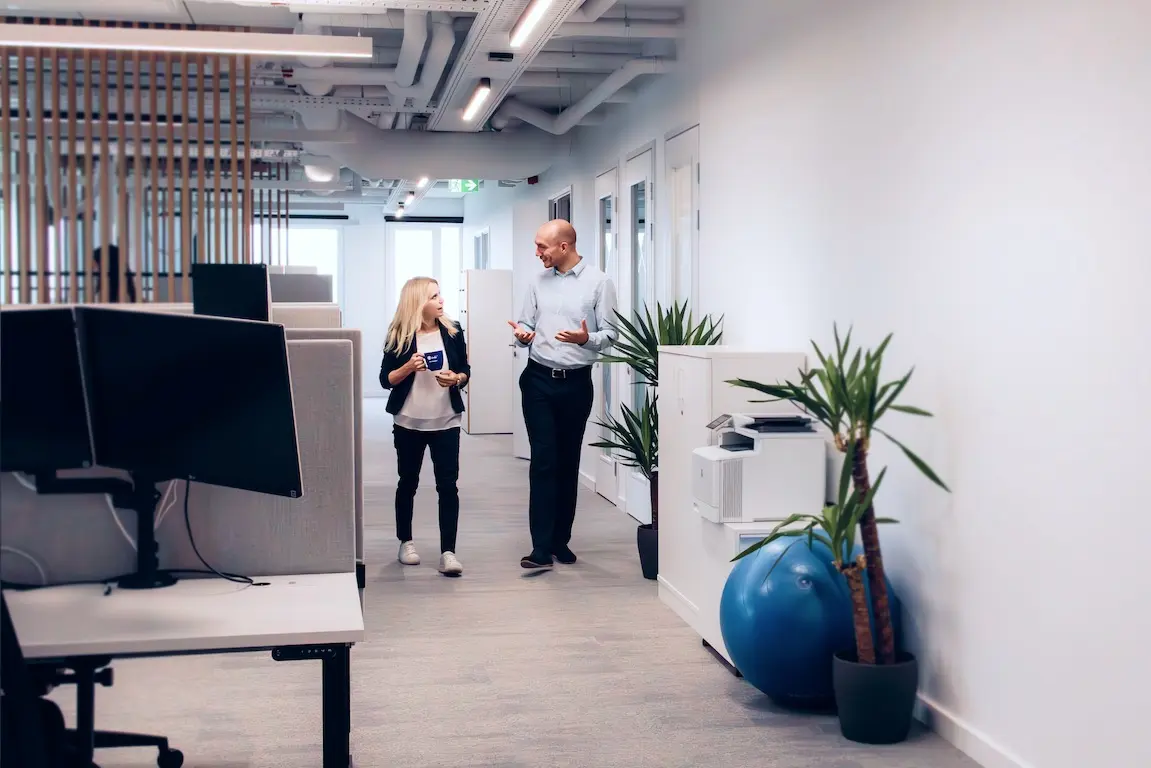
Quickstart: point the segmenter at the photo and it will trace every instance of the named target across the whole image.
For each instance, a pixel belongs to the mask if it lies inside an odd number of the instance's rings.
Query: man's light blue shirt
[[[551,368],[574,369],[590,365],[615,342],[616,332],[609,324],[615,317],[616,294],[614,285],[605,273],[582,259],[566,274],[554,268],[540,271],[530,283],[518,323],[536,334],[530,346],[530,359]],[[587,322],[589,340],[582,345],[559,341],[554,337],[562,331],[579,331],[582,320]]]

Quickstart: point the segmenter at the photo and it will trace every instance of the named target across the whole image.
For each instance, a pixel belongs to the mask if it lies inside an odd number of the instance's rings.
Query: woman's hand
[[[459,385],[464,378],[463,374],[454,373],[446,368],[435,373],[436,379],[440,386],[446,388]]]
[[[421,353],[415,352],[406,364],[410,372],[417,372],[427,370],[427,366],[424,357]]]

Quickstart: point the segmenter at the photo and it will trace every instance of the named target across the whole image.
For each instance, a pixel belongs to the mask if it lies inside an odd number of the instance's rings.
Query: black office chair
[[[113,682],[113,672],[110,666],[111,658],[86,657],[70,661],[67,665],[47,666],[33,671],[33,676],[41,683],[40,695],[44,695],[54,687],[63,684],[75,684],[77,688],[77,712],[75,729],[67,729],[66,738],[74,747],[79,757],[79,765],[85,768],[92,763],[95,749],[143,747],[155,747],[159,751],[157,762],[158,768],[181,768],[184,758],[182,752],[171,748],[166,737],[136,733],[96,730],[94,717],[96,685],[110,687]]]
[[[3,728],[6,736],[0,739],[2,764],[40,768],[99,768],[93,761],[95,749],[107,748],[154,747],[159,751],[158,768],[181,768],[184,757],[180,751],[170,748],[167,737],[142,734],[95,730],[94,717],[96,685],[109,686],[114,682],[109,658],[83,658],[65,665],[29,665],[24,658],[5,602],[3,602],[3,684]],[[60,707],[44,696],[55,687],[64,684],[77,684],[77,728],[67,729]]]
[[[52,756],[52,752],[63,744],[64,723],[62,715],[54,703],[39,697],[29,668],[24,658],[10,618],[6,602],[0,592],[0,764],[36,768],[54,768],[67,765],[63,756]]]

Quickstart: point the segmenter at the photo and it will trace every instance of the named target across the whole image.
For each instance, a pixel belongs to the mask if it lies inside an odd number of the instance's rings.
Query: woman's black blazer
[[[379,379],[382,387],[386,390],[391,390],[386,407],[386,411],[394,415],[400,411],[411,389],[414,380],[411,375],[393,387],[389,382],[388,375],[408,362],[417,349],[414,338],[407,348],[398,353],[391,350],[386,350],[382,361]],[[471,371],[468,358],[464,331],[460,325],[455,323],[456,333],[453,337],[441,324],[440,331],[444,346],[446,367],[453,372],[465,374],[468,379],[464,386],[470,383]],[[448,392],[453,409],[457,414],[465,411],[460,388],[452,386]]]

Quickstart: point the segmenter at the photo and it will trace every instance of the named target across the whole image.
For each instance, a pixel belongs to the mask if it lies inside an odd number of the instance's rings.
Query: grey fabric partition
[[[252,576],[354,571],[357,548],[354,409],[349,407],[361,379],[354,373],[359,358],[350,339],[290,340],[288,346],[305,496],[299,499],[282,498],[193,483],[188,512],[197,547],[212,566],[218,569]],[[39,583],[39,575],[30,557],[46,572],[49,583],[110,578],[134,570],[134,548],[119,530],[104,496],[40,496],[22,486],[18,477],[6,473],[0,476],[0,574],[6,582]],[[203,568],[190,546],[183,519],[184,483],[176,483],[174,503],[157,530],[162,568]],[[132,512],[116,513],[130,535],[136,524]]]
[[[310,303],[324,303],[333,301],[333,281],[330,275],[292,273],[279,274],[272,273],[268,275],[270,289],[273,302]]]
[[[286,335],[289,340],[318,339],[346,339],[352,343],[353,353],[352,365],[353,376],[354,460],[353,466],[354,476],[356,543],[356,558],[359,563],[364,563],[364,534],[363,437],[363,418],[362,333],[359,329],[293,328],[286,328]]]

